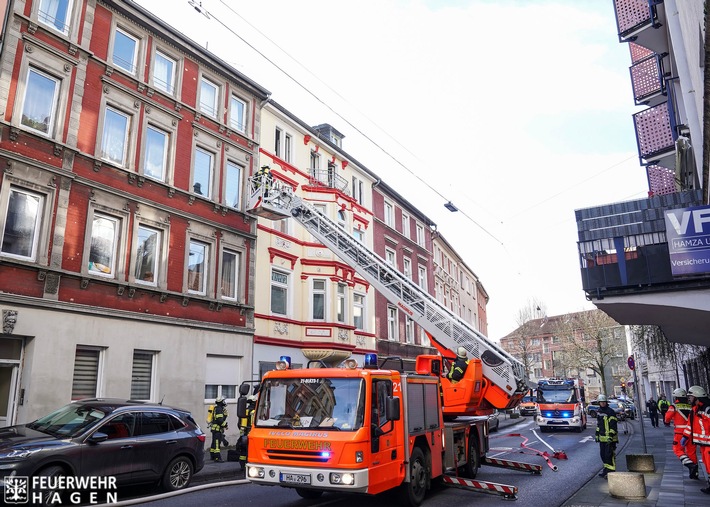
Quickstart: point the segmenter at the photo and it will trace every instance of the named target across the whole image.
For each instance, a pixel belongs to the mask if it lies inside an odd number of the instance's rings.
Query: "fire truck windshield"
[[[538,388],[537,394],[538,398],[538,403],[577,403],[577,397],[574,388],[561,386],[558,388],[550,387]]]
[[[271,378],[263,381],[260,388],[259,403],[256,409],[254,425],[258,427],[303,428],[324,428],[351,431],[361,428],[364,420],[364,401],[365,397],[364,380],[355,378]]]

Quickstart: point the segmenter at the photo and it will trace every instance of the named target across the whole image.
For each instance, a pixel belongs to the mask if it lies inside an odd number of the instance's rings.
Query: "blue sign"
[[[710,206],[701,206],[681,209],[669,210],[665,212],[666,235],[670,257],[672,275],[686,275],[706,273],[710,272]]]

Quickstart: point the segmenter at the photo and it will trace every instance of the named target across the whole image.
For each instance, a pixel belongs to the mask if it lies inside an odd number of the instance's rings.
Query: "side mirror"
[[[395,421],[399,420],[401,416],[400,411],[400,401],[398,397],[388,397],[386,403],[386,420],[391,421]]]
[[[105,441],[108,439],[108,435],[105,433],[97,431],[88,438],[87,441],[92,444],[97,444]]]
[[[250,386],[249,384],[243,383],[239,386],[239,393],[241,396],[245,396],[249,394]]]
[[[243,396],[237,399],[237,417],[241,419],[247,417],[247,401],[248,401],[246,397]],[[241,390],[240,388],[240,392],[241,394]]]

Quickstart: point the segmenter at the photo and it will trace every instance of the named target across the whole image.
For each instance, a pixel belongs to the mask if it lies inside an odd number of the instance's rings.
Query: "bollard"
[[[655,472],[655,465],[654,456],[651,454],[626,454],[626,460],[627,470],[631,472]]]
[[[610,472],[607,476],[609,492],[612,497],[624,499],[646,498],[646,494],[645,479],[643,473],[631,472]]]

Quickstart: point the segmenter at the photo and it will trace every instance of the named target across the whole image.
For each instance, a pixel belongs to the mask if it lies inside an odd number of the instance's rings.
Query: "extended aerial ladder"
[[[352,268],[378,291],[424,329],[434,345],[444,357],[453,358],[451,351],[462,345],[473,358],[481,359],[484,388],[483,399],[493,408],[503,409],[515,407],[528,389],[524,366],[517,360],[440,303],[427,292],[403,275],[311,204],[296,194],[292,186],[269,175],[256,175],[249,179],[248,213],[274,220],[292,217],[317,239]]]

